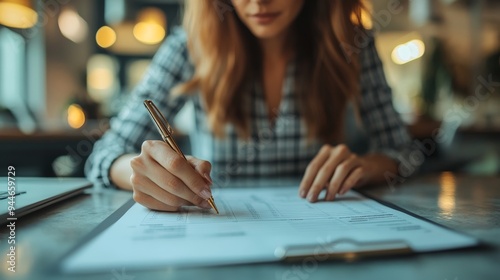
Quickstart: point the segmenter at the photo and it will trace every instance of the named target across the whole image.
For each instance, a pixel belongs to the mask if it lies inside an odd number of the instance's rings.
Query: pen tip
[[[210,197],[210,199],[208,199],[209,204],[211,205],[214,210],[215,210],[216,214],[219,214],[219,212],[215,204],[215,202],[213,198],[214,197]]]

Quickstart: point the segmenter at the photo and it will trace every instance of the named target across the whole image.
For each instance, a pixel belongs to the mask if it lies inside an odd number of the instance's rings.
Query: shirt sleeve
[[[173,31],[156,53],[143,79],[134,90],[127,103],[116,117],[111,120],[109,130],[95,144],[92,152],[85,166],[85,173],[88,179],[95,184],[116,188],[109,176],[110,167],[117,158],[124,154],[139,153],[143,142],[150,139],[160,139],[159,134],[143,104],[144,99],[151,99],[168,120],[172,119],[183,106],[188,97],[182,96],[173,99],[169,92],[176,85],[190,79],[193,73],[193,67],[189,60],[185,33],[180,28]]]
[[[363,49],[360,55],[361,63],[361,75],[360,79],[361,87],[361,94],[360,113],[363,125],[368,134],[370,143],[369,152],[374,153],[381,153],[399,162],[409,154],[411,146],[411,139],[403,122],[400,116],[395,110],[392,101],[392,91],[386,80],[382,63],[377,52],[374,39],[372,36],[369,44]]]

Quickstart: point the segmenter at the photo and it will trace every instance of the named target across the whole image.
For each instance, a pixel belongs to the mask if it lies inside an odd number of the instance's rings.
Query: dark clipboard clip
[[[337,260],[350,262],[365,258],[384,256],[405,255],[412,254],[413,251],[404,240],[382,241],[376,242],[362,242],[349,238],[342,238],[324,244],[300,245],[294,245],[279,247],[275,250],[275,257],[282,261],[289,262],[294,262],[306,260],[312,258],[318,261],[322,261]]]

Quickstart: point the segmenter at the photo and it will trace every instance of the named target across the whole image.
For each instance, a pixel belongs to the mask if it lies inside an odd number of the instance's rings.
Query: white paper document
[[[405,244],[415,252],[426,252],[472,246],[478,243],[475,239],[417,218],[379,203],[352,191],[332,202],[311,203],[298,197],[297,187],[279,187],[281,188],[224,189],[214,191],[214,196],[221,215],[216,215],[213,211],[190,207],[178,213],[171,213],[151,211],[136,203],[117,221],[66,258],[62,265],[63,270],[67,272],[84,272],[124,267],[131,268],[139,268],[193,265],[217,265],[243,263],[276,261],[280,259],[280,252],[287,248],[311,248],[311,255],[321,249],[328,252],[357,250],[355,244],[334,244],[338,240],[350,240],[360,244],[391,244]]]

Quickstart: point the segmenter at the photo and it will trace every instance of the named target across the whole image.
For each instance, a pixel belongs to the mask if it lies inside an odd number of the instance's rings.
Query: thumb
[[[186,156],[186,158],[193,168],[212,185],[213,182],[210,176],[212,166],[211,166],[210,162],[196,158],[192,156]]]

